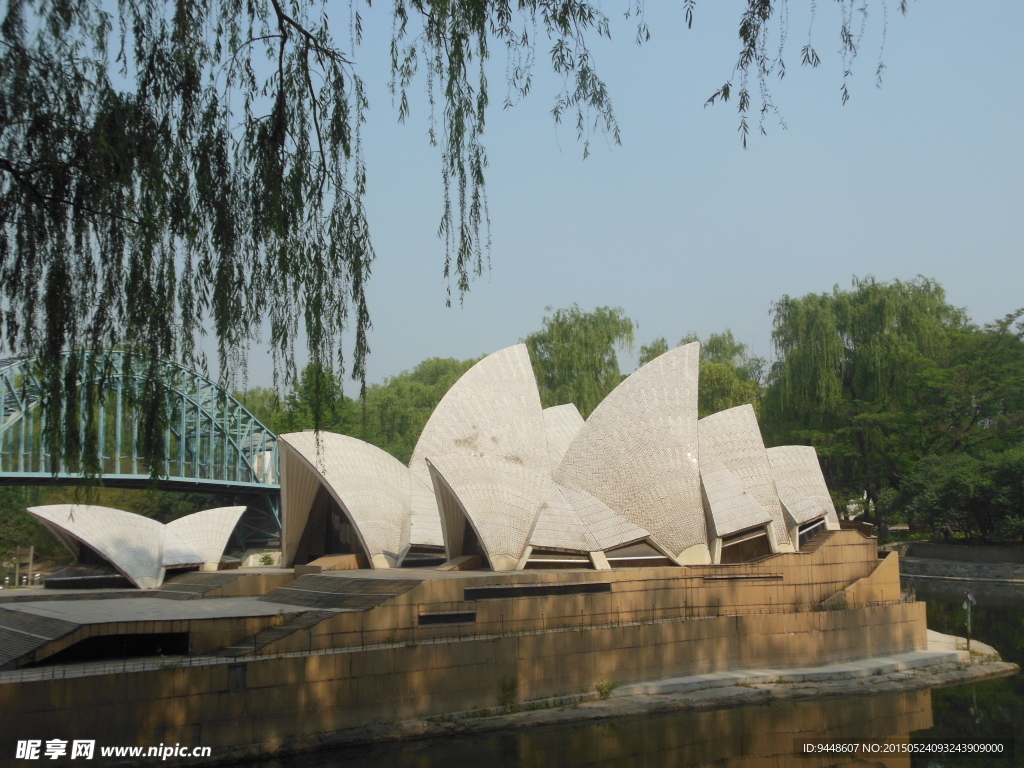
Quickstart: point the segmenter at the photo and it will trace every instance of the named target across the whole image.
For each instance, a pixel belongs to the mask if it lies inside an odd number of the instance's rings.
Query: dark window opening
[[[321,485],[311,506],[305,527],[298,546],[294,565],[305,565],[325,555],[348,554],[361,554],[365,556],[354,528],[349,522],[344,512],[325,486]]]
[[[447,558],[444,549],[439,547],[425,546],[412,546],[402,563],[402,568],[425,568],[437,566],[447,562]]]
[[[742,532],[723,539],[720,562],[722,564],[734,564],[748,561],[771,554],[770,543],[765,529],[761,528],[751,531]]]
[[[798,548],[801,549],[819,533],[825,530],[825,521],[823,517],[817,520],[800,527]]]
[[[177,633],[133,634],[93,636],[82,640],[40,661],[28,666],[44,666],[91,661],[98,661],[133,658],[189,655],[189,632]]]
[[[642,541],[633,544],[607,551],[605,554],[610,566],[614,568],[645,567],[671,566],[676,565],[672,560],[646,542]]]
[[[610,582],[586,582],[569,584],[563,583],[533,584],[527,585],[509,585],[468,588],[464,589],[464,600],[476,600],[546,596],[602,593],[608,593],[612,591]]]
[[[442,625],[468,623],[476,623],[476,611],[472,612],[454,612],[430,613],[420,614],[418,618],[418,622],[420,626]]]

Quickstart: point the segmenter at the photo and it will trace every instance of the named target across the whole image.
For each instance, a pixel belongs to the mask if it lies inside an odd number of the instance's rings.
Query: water
[[[1024,764],[1024,739],[1018,739],[1016,759],[946,758],[892,758],[864,763],[850,758],[796,757],[793,743],[810,738],[846,740],[889,739],[915,742],[1002,739],[1024,736],[1024,676],[1017,676],[932,690],[807,701],[792,701],[712,711],[677,712],[601,721],[537,727],[475,736],[335,749],[254,763],[253,768],[452,768],[475,766],[482,768],[587,768],[646,768],[656,766],[713,766],[752,768],[759,766],[813,768],[838,765],[864,765],[990,768]],[[999,595],[989,600],[983,591],[974,591],[979,603],[974,612],[974,637],[995,647],[1006,660],[1024,663],[1024,598]],[[946,592],[918,584],[918,599],[928,600],[928,627],[949,634],[964,635],[963,589]]]

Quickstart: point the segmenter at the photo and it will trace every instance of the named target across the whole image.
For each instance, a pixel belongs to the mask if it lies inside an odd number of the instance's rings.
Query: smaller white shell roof
[[[408,470],[401,462],[377,447],[352,437],[324,432],[320,434],[319,450],[315,432],[302,432],[280,435],[279,439],[286,450],[292,450],[302,459],[306,470],[315,474],[327,488],[348,517],[359,537],[369,558],[382,554],[394,565],[408,552],[410,540],[410,498]]]
[[[95,505],[64,505],[30,506],[27,511],[44,522],[61,530],[85,544],[106,559],[139,588],[148,589],[158,587],[162,579],[162,555],[165,526],[154,520],[131,512]]]
[[[537,547],[585,553],[608,550],[646,539],[651,532],[630,522],[592,495],[583,491],[563,487],[553,483],[541,505],[537,522],[530,544]]]
[[[701,472],[703,488],[710,510],[709,530],[720,539],[747,529],[772,523],[772,515],[763,508],[751,492],[747,490],[722,462],[715,459],[711,450],[702,447],[701,456]]]
[[[166,524],[163,563],[165,567],[188,563],[219,563],[232,533],[246,508],[242,506],[232,506],[206,510],[185,516]],[[192,552],[195,559],[189,560],[175,560],[172,554],[172,539],[177,539],[188,550]]]
[[[509,570],[522,556],[533,532],[541,501],[551,484],[549,475],[505,459],[486,457],[447,455],[430,460],[430,465],[457,497],[494,570]]]
[[[812,446],[779,446],[767,450],[770,466],[778,487],[780,496],[792,515],[795,509],[805,508],[810,509],[801,497],[814,506],[818,513],[796,522],[804,522],[823,513],[828,521],[838,528],[838,517],[822,472],[816,451]]]
[[[702,419],[698,422],[702,468],[705,454],[723,464],[745,490],[749,491],[761,507],[771,515],[773,533],[777,544],[789,546],[791,542],[771,467],[753,408],[748,404],[718,412]]]

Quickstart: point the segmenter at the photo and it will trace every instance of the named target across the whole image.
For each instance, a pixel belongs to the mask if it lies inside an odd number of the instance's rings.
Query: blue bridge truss
[[[264,539],[278,536],[280,531],[277,437],[228,392],[207,377],[171,362],[162,361],[161,378],[168,392],[168,425],[163,438],[165,459],[156,484],[160,489],[229,494],[245,497],[260,497],[260,506],[268,516]],[[107,351],[91,365],[82,365],[77,387],[93,384],[101,389],[92,406],[97,433],[100,480],[105,487],[150,488],[154,483],[140,454],[139,425],[133,395],[142,382],[142,371],[147,362],[118,351]],[[48,455],[42,436],[45,418],[37,362],[35,358],[0,359],[0,402],[2,406],[0,429],[0,485],[83,484],[82,475],[61,468],[60,458]],[[81,417],[84,435],[86,414],[83,407]]]

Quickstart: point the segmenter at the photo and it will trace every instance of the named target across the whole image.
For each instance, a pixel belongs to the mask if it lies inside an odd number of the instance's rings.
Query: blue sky
[[[444,249],[436,234],[441,208],[440,154],[426,143],[427,115],[424,100],[414,101],[412,119],[400,126],[388,92],[390,19],[387,4],[365,11],[366,39],[355,59],[370,88],[371,112],[365,135],[369,180],[368,209],[377,256],[368,292],[373,326],[368,378],[375,383],[433,356],[467,358],[508,346],[539,327],[546,307],[619,305],[638,323],[637,346],[663,335],[673,343],[691,329],[702,336],[729,328],[758,354],[770,356],[771,303],[781,297],[848,287],[853,275],[908,279],[920,274],[937,279],[977,322],[988,322],[1024,305],[1024,157],[1020,143],[1024,122],[1024,101],[1017,97],[1024,56],[1017,32],[1024,27],[1024,2],[988,0],[982,3],[912,2],[905,17],[889,2],[883,88],[874,88],[883,6],[874,0],[845,106],[840,101],[839,17],[834,4],[820,3],[812,39],[823,61],[817,71],[799,67],[799,51],[807,39],[806,3],[791,3],[786,78],[772,90],[788,128],[767,120],[768,136],[755,136],[744,151],[738,138],[735,102],[704,109],[704,101],[729,77],[738,49],[739,2],[698,3],[693,28],[686,30],[680,3],[647,5],[652,40],[637,48],[622,0],[604,7],[613,20],[613,40],[594,43],[598,67],[609,85],[624,140],[619,147],[597,137],[585,162],[572,125],[555,126],[549,112],[559,83],[544,71],[546,44],[540,43],[533,94],[512,110],[502,110],[504,58],[496,48],[486,142],[490,163],[487,179],[493,242],[490,271],[474,282],[462,305],[445,308]],[[249,385],[269,383],[266,351],[256,347],[250,358]],[[620,356],[624,372],[635,368],[635,352]]]

